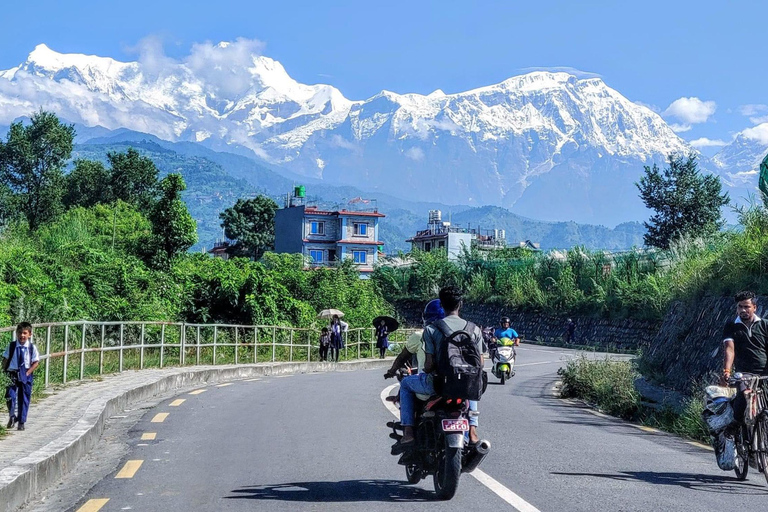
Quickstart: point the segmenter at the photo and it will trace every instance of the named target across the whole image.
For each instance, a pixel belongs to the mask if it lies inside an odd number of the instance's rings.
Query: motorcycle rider
[[[391,367],[385,374],[385,378],[390,378],[395,376],[398,369],[408,366],[410,368],[415,368],[417,373],[423,369],[425,360],[425,356],[422,339],[423,330],[419,330],[410,335],[400,354],[396,358]],[[422,324],[425,327],[445,317],[445,312],[440,303],[440,299],[433,299],[426,305],[422,315]],[[415,366],[413,361],[414,355],[416,357]],[[425,399],[429,399],[428,395]]]
[[[415,444],[414,428],[415,416],[415,394],[434,395],[434,389],[432,372],[436,370],[436,356],[444,339],[442,333],[433,325],[427,325],[422,336],[424,344],[425,359],[423,373],[406,377],[400,383],[400,405],[401,423],[403,427],[403,438],[392,447],[392,454],[396,455],[411,450]],[[441,289],[439,293],[439,301],[446,314],[444,321],[454,330],[465,329],[466,321],[459,317],[459,310],[462,304],[462,293],[455,287],[449,286]],[[469,418],[470,427],[469,434],[471,444],[477,443],[479,439],[477,432],[478,421],[477,414],[477,401],[469,400],[469,410],[475,412]],[[480,350],[482,346],[482,335],[478,327],[470,334]]]

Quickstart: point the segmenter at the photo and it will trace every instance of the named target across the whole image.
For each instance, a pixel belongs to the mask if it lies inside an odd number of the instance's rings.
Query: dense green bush
[[[607,357],[601,360],[592,360],[583,355],[577,358],[567,361],[566,366],[558,371],[562,379],[562,388],[561,392],[563,397],[577,397],[595,405],[610,414],[629,419],[633,418],[638,410],[639,396],[635,388],[634,383],[638,375],[631,361],[611,359]]]

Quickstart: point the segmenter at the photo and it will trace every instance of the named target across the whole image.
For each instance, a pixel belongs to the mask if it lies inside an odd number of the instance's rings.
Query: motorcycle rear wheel
[[[449,500],[453,498],[458,488],[459,478],[461,474],[462,452],[461,448],[447,448],[438,463],[437,470],[433,478],[435,490],[439,500]]]

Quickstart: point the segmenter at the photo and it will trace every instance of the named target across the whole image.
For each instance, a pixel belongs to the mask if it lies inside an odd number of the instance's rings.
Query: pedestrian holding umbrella
[[[389,333],[394,331],[400,326],[397,320],[388,316],[378,316],[373,321],[373,325],[376,329],[377,345],[381,359],[385,358],[385,352],[389,345],[388,336]]]
[[[343,316],[343,312],[334,309],[324,310],[318,316],[322,318],[327,318],[330,313],[331,322],[329,328],[331,338],[330,349],[331,359],[336,362],[339,360],[340,350],[344,348],[344,344],[343,333],[347,331],[348,327],[347,323],[340,320],[340,316]]]

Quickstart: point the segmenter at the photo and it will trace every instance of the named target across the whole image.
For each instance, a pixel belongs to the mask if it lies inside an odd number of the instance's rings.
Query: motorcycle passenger
[[[403,438],[392,447],[392,454],[396,455],[411,450],[415,444],[414,426],[415,420],[416,394],[434,395],[433,373],[436,369],[436,357],[445,338],[438,328],[433,325],[426,325],[423,335],[425,358],[423,373],[406,377],[400,383],[400,407],[401,423],[403,427]],[[449,286],[441,289],[439,293],[440,303],[446,314],[444,320],[452,330],[458,330],[465,329],[467,322],[459,316],[459,311],[462,304],[462,293],[455,287]],[[477,433],[478,419],[476,413],[469,416],[470,429],[469,433],[470,443],[477,443],[479,439]],[[477,326],[470,334],[480,350],[482,346],[482,334]],[[469,400],[469,410],[477,413],[477,401]]]
[[[396,358],[389,370],[385,374],[385,378],[390,378],[395,376],[398,369],[408,366],[410,368],[415,368],[417,373],[423,369],[425,360],[425,356],[422,338],[423,330],[419,330],[409,336],[401,352]],[[426,305],[422,315],[422,324],[425,327],[445,317],[445,312],[440,304],[440,299],[433,299]],[[428,399],[429,395],[422,399],[424,400]],[[413,361],[415,355],[416,362]]]

